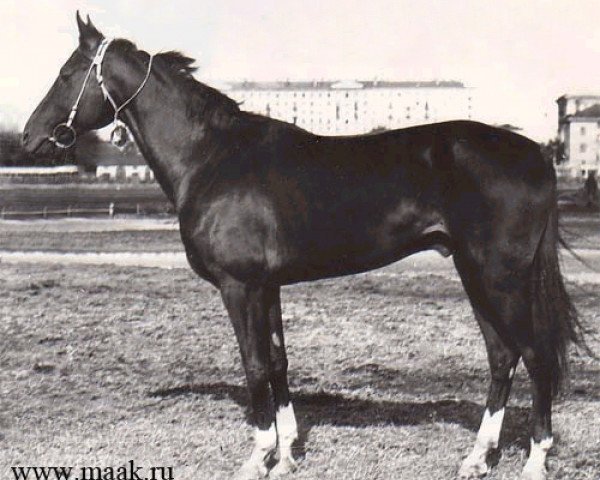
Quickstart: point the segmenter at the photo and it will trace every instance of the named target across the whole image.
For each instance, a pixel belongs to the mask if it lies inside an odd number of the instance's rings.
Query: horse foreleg
[[[297,466],[292,454],[292,445],[298,436],[297,425],[293,406],[290,397],[287,374],[288,364],[285,347],[280,300],[280,288],[276,287],[267,292],[269,308],[270,343],[270,382],[274,394],[276,414],[276,424],[279,452],[279,461],[270,473],[270,477],[277,477],[285,475],[296,470]]]
[[[222,286],[221,291],[223,301],[227,309],[234,328],[239,345],[243,364],[246,376],[251,408],[251,420],[255,427],[254,446],[250,457],[242,466],[235,476],[235,480],[252,480],[265,477],[268,473],[267,463],[277,445],[277,436],[274,416],[271,407],[269,385],[270,370],[269,357],[269,334],[268,307],[265,300],[265,290],[260,287],[250,287],[244,284],[232,280]]]

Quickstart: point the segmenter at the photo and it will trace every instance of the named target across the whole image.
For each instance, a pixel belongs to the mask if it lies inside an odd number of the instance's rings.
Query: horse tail
[[[558,249],[559,245],[558,208],[554,194],[552,207],[542,236],[533,261],[532,289],[533,301],[532,315],[534,339],[534,350],[545,362],[551,373],[551,382],[553,395],[557,394],[568,375],[568,365],[567,358],[569,344],[573,343],[586,347],[583,337],[584,331],[577,312],[566,289],[560,267]]]

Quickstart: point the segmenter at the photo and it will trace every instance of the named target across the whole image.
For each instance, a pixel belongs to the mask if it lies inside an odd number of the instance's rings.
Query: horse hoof
[[[264,478],[268,476],[268,471],[264,465],[250,464],[245,464],[237,471],[232,480],[259,480]]]
[[[545,467],[541,468],[535,469],[529,469],[525,468],[522,473],[521,480],[547,480],[547,471]]]
[[[293,458],[289,457],[283,457],[275,466],[271,471],[268,478],[272,478],[276,479],[281,478],[296,471],[297,469],[297,464]]]
[[[488,467],[486,462],[471,462],[466,459],[462,464],[459,470],[458,476],[460,480],[467,480],[478,479],[485,476],[488,472]]]

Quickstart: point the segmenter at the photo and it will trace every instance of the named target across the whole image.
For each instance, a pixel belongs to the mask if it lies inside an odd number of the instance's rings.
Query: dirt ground
[[[234,337],[217,292],[180,264],[170,268],[86,264],[0,261],[0,479],[11,479],[10,466],[118,466],[133,459],[138,466],[173,466],[175,480],[228,479],[249,453],[251,431],[245,421],[246,400],[244,382]],[[291,370],[290,381],[302,434],[294,450],[301,466],[293,479],[451,479],[474,441],[487,391],[488,371],[484,345],[451,262],[427,255],[362,275],[284,287],[283,308]],[[600,479],[600,362],[573,351],[571,385],[554,407],[555,446],[548,461],[552,479],[595,480]],[[51,250],[34,245],[55,245],[59,251],[92,251],[119,252],[135,250],[143,252],[167,251],[180,256],[176,228],[125,229],[57,225],[20,223],[0,235],[1,250]],[[507,414],[496,466],[488,477],[493,480],[517,478],[526,458],[528,442],[529,386],[523,367],[519,368]],[[588,342],[600,353],[600,297],[597,283],[586,267],[569,259],[565,264],[571,292],[583,318],[593,331]],[[596,263],[599,233],[589,222],[576,220],[577,247]]]

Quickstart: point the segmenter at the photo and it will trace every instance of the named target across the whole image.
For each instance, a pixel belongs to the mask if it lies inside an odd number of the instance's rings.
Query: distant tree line
[[[0,132],[0,165],[7,166],[29,165],[32,164],[33,158],[22,148],[21,141],[21,135],[14,131],[4,130]]]
[[[0,166],[53,166],[69,164],[76,164],[82,166],[86,171],[95,168],[94,160],[98,157],[98,152],[104,142],[98,136],[95,132],[90,132],[85,134],[78,138],[76,144],[72,148],[65,150],[54,148],[48,150],[49,153],[31,154],[25,151],[21,142],[21,133],[14,130],[0,130]]]

